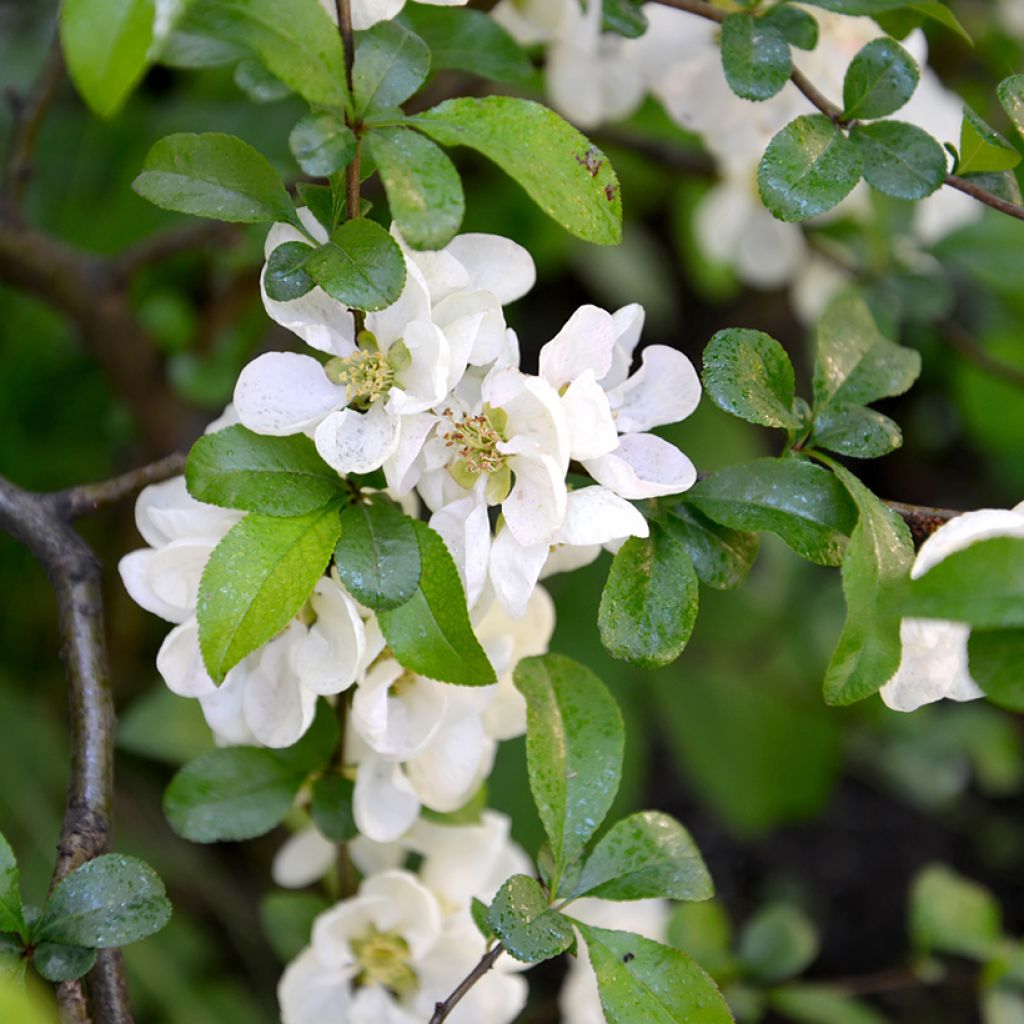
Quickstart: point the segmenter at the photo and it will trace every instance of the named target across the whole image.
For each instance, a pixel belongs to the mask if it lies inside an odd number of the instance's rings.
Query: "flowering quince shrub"
[[[867,202],[861,182],[882,195],[919,202],[907,230],[922,245],[975,215],[978,200],[1015,208],[1017,148],[948,94],[924,64],[923,18],[963,31],[946,6],[893,0],[813,0],[812,4],[502,0],[489,15],[452,0],[201,0],[174,5],[129,3],[107,54],[96,51],[97,0],[67,0],[61,28],[69,69],[85,99],[102,115],[116,111],[149,63],[249,63],[248,80],[295,92],[310,106],[287,139],[302,176],[291,189],[264,155],[234,135],[177,133],[154,144],[134,182],[135,192],[168,211],[267,226],[260,290],[265,313],[295,339],[290,350],[262,352],[240,371],[230,405],[190,450],[184,474],[144,488],[134,510],[145,546],[121,559],[121,580],[134,601],[169,624],[156,667],[171,692],[197,701],[217,747],[181,768],[165,792],[164,811],[177,834],[198,843],[252,840],[286,823],[292,834],[275,856],[268,925],[302,930],[278,989],[283,1024],[514,1021],[527,1001],[525,966],[572,954],[562,1011],[571,1024],[733,1020],[719,981],[789,982],[815,958],[817,937],[792,907],[774,906],[746,924],[733,954],[705,862],[683,824],[654,809],[606,822],[623,770],[625,728],[612,695],[587,667],[550,651],[555,609],[542,581],[613,552],[596,628],[614,657],[653,669],[682,655],[697,622],[701,585],[725,590],[742,584],[768,531],[809,562],[840,569],[848,614],[823,677],[824,701],[844,706],[878,694],[894,710],[982,697],[1024,711],[1024,507],[971,511],[932,530],[918,549],[899,507],[876,496],[841,459],[878,459],[902,444],[900,426],[873,406],[909,390],[922,371],[919,352],[896,342],[847,274],[814,279],[813,375],[802,397],[787,350],[757,328],[724,328],[706,344],[701,373],[674,347],[642,344],[644,308],[583,306],[539,337],[537,373],[526,370],[505,307],[528,298],[537,276],[532,255],[513,239],[461,230],[466,198],[450,149],[466,146],[499,166],[561,227],[586,243],[619,242],[623,196],[608,158],[579,131],[628,115],[648,93],[702,140],[723,174],[697,215],[704,245],[758,286],[786,284],[820,263],[800,223]],[[83,976],[100,950],[138,940],[164,925],[170,909],[159,880],[143,862],[113,854],[86,862],[55,887],[41,912],[22,906],[15,855],[0,838],[0,928],[18,959],[57,983]],[[777,454],[703,474],[659,430],[688,418],[702,399],[774,435]],[[529,854],[511,840],[509,818],[487,808],[487,783],[499,744],[525,734],[529,786],[547,841]],[[555,111],[518,95],[455,96],[429,106],[428,74],[448,67],[497,80],[525,81],[532,65],[520,45],[537,47]],[[771,990],[777,1012],[805,1021],[858,1008],[847,998],[794,985]],[[1024,78],[1011,76],[997,90],[1011,123],[1024,133]],[[920,929],[937,951],[962,952],[943,921]],[[687,951],[698,939],[719,958],[707,973]],[[386,204],[370,208],[361,184],[376,174]],[[932,873],[918,883],[927,891],[969,884]],[[959,128],[952,164],[937,138]],[[288,892],[322,883],[332,901]],[[789,951],[782,964],[763,953],[778,944]]]

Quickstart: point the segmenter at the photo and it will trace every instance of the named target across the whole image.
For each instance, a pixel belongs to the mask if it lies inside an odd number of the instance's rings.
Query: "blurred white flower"
[[[395,18],[404,8],[406,0],[351,0],[351,10],[353,26],[356,31],[367,29],[380,22]],[[468,0],[418,0],[418,2],[436,6],[464,6]],[[338,20],[336,0],[320,0],[322,6],[336,24]]]

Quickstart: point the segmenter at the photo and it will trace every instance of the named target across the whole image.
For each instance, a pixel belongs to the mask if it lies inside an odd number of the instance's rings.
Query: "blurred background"
[[[812,567],[767,536],[749,580],[735,592],[703,590],[695,637],[677,664],[652,674],[615,662],[601,650],[594,620],[608,560],[551,584],[560,615],[552,648],[587,663],[613,688],[628,720],[627,770],[617,810],[657,807],[677,816],[694,834],[718,886],[718,901],[735,930],[781,902],[800,911],[796,953],[771,981],[793,974],[865,997],[882,1019],[915,1024],[978,1021],[979,966],[965,958],[925,955],[908,930],[908,893],[922,867],[941,861],[995,894],[1007,937],[1024,933],[1024,755],[1021,718],[986,703],[935,706],[900,716],[873,699],[846,710],[825,707],[819,687],[844,614],[838,572]],[[134,251],[119,287],[139,331],[114,355],[81,316],[41,299],[7,253],[0,261],[0,472],[25,488],[51,489],[102,478],[188,443],[228,402],[238,370],[258,352],[297,342],[266,318],[258,296],[262,228],[211,231],[192,250],[155,258],[130,247],[187,221],[146,204],[129,187],[151,142],[173,131],[230,131],[257,146],[290,178],[298,173],[287,148],[287,132],[304,111],[300,101],[250,83],[241,89],[230,67],[193,71],[156,67],[116,119],[99,122],[63,81],[37,141],[24,207],[27,220],[61,244],[106,257]],[[859,257],[852,271],[890,335],[922,351],[924,376],[907,396],[882,406],[905,430],[902,450],[858,469],[881,497],[961,509],[1013,505],[1024,496],[1024,225],[990,212],[901,263],[902,203],[874,198],[856,224],[837,221],[810,231]],[[246,845],[195,846],[174,836],[161,815],[161,794],[175,768],[209,746],[198,708],[167,693],[153,667],[164,625],[131,603],[119,583],[116,560],[139,544],[130,503],[92,516],[81,528],[106,565],[110,649],[120,721],[116,847],[148,859],[166,881],[176,910],[168,929],[126,952],[139,1024],[260,1024],[277,1021],[274,987],[282,963],[260,928],[260,911],[280,833]],[[534,253],[540,276],[532,295],[507,310],[531,368],[539,348],[583,301],[613,309],[636,300],[648,310],[644,341],[676,346],[698,363],[710,334],[727,326],[757,327],[784,342],[808,393],[811,342],[786,289],[755,290],[703,255],[694,233],[694,209],[715,182],[711,160],[650,99],[628,123],[592,132],[621,175],[627,221],[622,246],[604,250],[578,243],[545,218],[507,178],[463,150],[456,155],[468,189],[465,229],[508,234]],[[0,826],[19,855],[27,903],[42,901],[51,872],[66,783],[65,692],[52,594],[40,569],[17,543],[0,536],[0,724]],[[947,31],[929,28],[931,62],[944,81],[1000,126],[993,84],[1024,66],[1024,47],[984,2],[954,5],[977,44],[972,50]],[[0,0],[0,84],[19,94],[31,87],[51,48],[55,4]],[[704,471],[772,452],[774,438],[705,404],[670,435]],[[541,835],[526,792],[523,742],[502,746],[489,802],[513,816],[515,837],[534,850]],[[555,995],[563,966],[538,969],[526,1022],[556,1020]],[[839,1021],[839,1017],[782,1015],[762,1006],[757,971],[748,970],[740,998],[750,998],[749,1019]],[[711,948],[704,965],[735,981],[743,967]],[[7,141],[11,122],[8,107],[0,108],[0,139]],[[435,82],[427,88],[467,90],[466,83]],[[521,90],[540,96],[541,76]]]

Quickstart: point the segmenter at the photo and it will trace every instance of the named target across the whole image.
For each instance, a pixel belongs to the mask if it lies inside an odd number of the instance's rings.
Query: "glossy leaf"
[[[805,50],[813,50],[817,45],[819,34],[818,24],[814,17],[804,10],[789,3],[781,3],[768,11],[762,16],[762,20],[773,27],[792,45]]]
[[[292,203],[277,172],[257,150],[234,136],[217,133],[192,134],[182,133],[162,138],[149,150],[141,172],[131,185],[139,195],[162,208],[224,221],[250,223],[273,221],[295,221],[296,217]]]
[[[269,256],[262,278],[264,287],[268,296],[277,301],[292,301],[305,295],[315,287],[315,282],[306,270],[306,263],[315,250],[312,246],[302,242],[292,241],[277,246]]]
[[[128,945],[162,929],[171,916],[171,907],[160,879],[151,867],[139,859],[118,854],[107,854],[88,861],[67,875],[54,889],[34,931],[36,940],[72,945],[102,948]]]
[[[857,53],[846,72],[843,90],[844,110],[843,117],[848,120],[881,118],[891,114],[908,102],[918,84],[920,73],[915,60],[894,39],[883,37],[869,42]]]
[[[47,942],[41,942],[35,947],[32,957],[33,966],[44,979],[56,983],[78,979],[88,972],[94,965],[96,958],[96,949],[79,946]]]
[[[414,525],[420,558],[420,579],[413,596],[406,602],[392,609],[381,609],[378,619],[389,648],[400,663],[409,670],[436,680],[468,686],[486,686],[496,681],[495,671],[475,636],[471,627],[464,591],[454,561],[440,536],[423,523],[415,520]]]
[[[746,971],[760,984],[773,984],[802,973],[816,957],[818,950],[818,936],[812,924],[800,910],[788,904],[774,904],[758,912],[747,924],[740,935],[738,953]]]
[[[318,185],[306,182],[299,182],[296,186],[298,201],[297,205],[307,207],[327,233],[331,233],[340,221],[344,206],[344,195],[339,195],[341,202],[337,203],[330,187],[325,185]],[[309,279],[311,286],[316,283]],[[302,265],[305,269],[305,257]],[[339,205],[342,209],[336,209]]]
[[[872,124],[855,126],[849,136],[860,152],[863,163],[863,175],[868,184],[884,194],[902,199],[917,200],[928,196],[942,186],[947,172],[947,162],[945,150],[932,136],[917,126],[896,121],[883,121]]]
[[[799,221],[809,219],[834,207],[851,191],[861,178],[862,162],[859,152],[839,127],[823,115],[809,115],[796,118],[775,135],[765,152],[758,169],[758,183],[763,202],[776,218],[785,221]]]
[[[933,951],[986,960],[993,953],[1001,937],[1002,917],[998,902],[986,888],[941,864],[932,864],[922,870],[911,887],[909,922],[911,938],[916,949],[927,952]]]
[[[466,145],[487,156],[522,186],[538,206],[574,236],[599,244],[615,244],[621,239],[621,198],[618,180],[605,155],[555,112],[533,101],[507,96],[489,96],[481,98],[459,98],[447,101],[411,119],[413,125],[444,146]]]
[[[1007,709],[1018,712],[1024,711],[1024,628],[974,631],[969,635],[968,646],[970,675],[994,704]]]
[[[472,897],[470,907],[470,912],[472,919],[478,930],[485,940],[489,942],[498,938],[488,922],[488,918],[490,910],[489,906],[476,897]]]
[[[421,561],[417,530],[414,521],[392,506],[383,504],[353,504],[341,513],[342,534],[335,551],[335,563],[341,580],[353,596],[362,604],[374,610],[394,608],[410,600],[415,594],[421,578]]]
[[[685,500],[668,508],[668,515],[662,523],[663,528],[678,539],[686,547],[701,582],[718,589],[731,589],[743,582],[755,560],[759,549],[759,538],[757,534],[731,529],[713,521]]]
[[[20,877],[16,857],[6,838],[0,832],[0,933],[9,932],[24,934],[25,928],[23,905],[20,887]]]
[[[574,942],[573,928],[569,920],[556,910],[550,909],[547,895],[536,880],[525,875],[517,874],[508,879],[500,888],[489,909],[486,920],[488,925],[501,940],[505,948],[515,959],[528,963],[537,963],[551,958],[568,949]]]
[[[355,824],[352,804],[354,789],[354,781],[337,774],[328,774],[321,777],[314,783],[312,794],[311,813],[318,830],[325,838],[338,843],[350,841],[359,834]]]
[[[567,865],[576,859],[609,810],[621,777],[624,737],[622,717],[616,703],[600,680],[584,666],[560,655],[550,654],[522,659],[514,671],[514,683],[527,701],[527,762],[532,794],[551,846],[555,867],[551,895],[558,895],[558,881]]]
[[[376,222],[362,217],[344,222],[332,233],[330,242],[317,249],[306,262],[306,271],[327,294],[350,307],[370,311],[383,309],[397,300],[405,284],[406,276],[405,263],[400,248],[388,232]]]
[[[197,610],[200,645],[205,666],[213,679],[220,682],[234,665],[280,632],[301,608],[327,566],[340,532],[337,503],[332,503],[308,514],[285,518],[252,513],[230,530],[213,552],[201,577]]]
[[[275,891],[265,896],[260,906],[260,921],[267,940],[283,963],[291,962],[309,945],[314,921],[320,914],[329,909],[329,904],[320,896],[305,892]]]
[[[1016,74],[1003,79],[997,87],[997,92],[1000,102],[1020,136],[1024,139],[1024,74]]]
[[[381,21],[359,35],[352,72],[354,100],[357,115],[375,110],[395,108],[411,96],[425,80],[431,65],[431,55],[426,43],[413,32],[394,21]]]
[[[730,14],[723,20],[721,31],[721,58],[726,79],[733,92],[747,100],[762,101],[776,95],[786,84],[793,68],[789,45],[779,30],[770,22],[746,13]]]
[[[874,410],[863,406],[834,403],[826,408],[815,420],[811,440],[814,446],[854,458],[879,458],[902,446],[902,434],[900,428],[893,420]]]
[[[1016,167],[1022,158],[1016,148],[992,128],[969,107],[965,107],[961,127],[959,157],[956,173],[962,175],[971,173],[1004,171]]]
[[[616,33],[626,38],[638,38],[646,32],[649,23],[646,15],[639,0],[602,0],[602,31]]]
[[[318,111],[306,115],[295,125],[289,136],[289,146],[298,164],[306,174],[321,177],[329,176],[346,167],[354,158],[356,150],[356,137],[339,114],[331,111]]]

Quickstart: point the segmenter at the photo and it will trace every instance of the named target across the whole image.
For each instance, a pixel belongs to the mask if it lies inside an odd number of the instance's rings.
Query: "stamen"
[[[348,404],[364,409],[389,392],[395,381],[395,369],[381,352],[360,350],[349,356],[332,358],[323,368],[329,380],[345,387]]]

